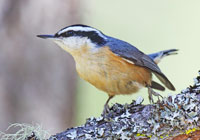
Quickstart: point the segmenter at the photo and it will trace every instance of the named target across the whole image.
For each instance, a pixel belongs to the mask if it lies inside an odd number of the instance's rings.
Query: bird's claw
[[[105,104],[104,107],[102,114],[102,116],[104,116],[109,113],[109,108],[108,104]]]
[[[160,102],[160,98],[159,97],[163,98],[160,94],[156,92],[150,87],[148,87],[148,89],[149,99],[150,103],[154,103],[153,96],[152,95],[156,96],[157,98],[158,96],[158,102]]]

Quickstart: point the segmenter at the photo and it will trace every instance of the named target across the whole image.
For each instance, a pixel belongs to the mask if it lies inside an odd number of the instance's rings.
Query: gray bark
[[[72,128],[70,128],[65,131],[52,136],[49,140],[69,140],[73,139],[78,140],[92,139],[107,140],[120,140],[118,139],[129,140],[150,139],[155,140],[168,139],[172,139],[177,136],[183,134],[187,134],[192,131],[197,130],[200,124],[199,119],[200,121],[200,75],[195,80],[194,85],[187,88],[177,95],[169,96],[158,102],[154,104],[144,105],[142,103],[143,99],[139,98],[135,101],[130,104],[120,105],[122,104],[115,104],[111,107],[109,112],[105,116],[101,116],[97,118],[92,117],[88,119],[84,125]]]

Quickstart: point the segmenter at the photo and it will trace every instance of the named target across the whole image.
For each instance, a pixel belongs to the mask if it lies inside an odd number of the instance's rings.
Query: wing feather
[[[168,89],[175,90],[174,86],[173,85],[168,79],[161,71],[159,67],[157,65],[150,57],[139,50],[135,47],[128,43],[121,40],[120,40],[113,38],[110,37],[109,39],[111,40],[106,44],[105,45],[105,46],[109,46],[110,50],[117,55],[126,59],[133,62],[134,64],[139,66],[144,67],[152,71],[155,75]]]

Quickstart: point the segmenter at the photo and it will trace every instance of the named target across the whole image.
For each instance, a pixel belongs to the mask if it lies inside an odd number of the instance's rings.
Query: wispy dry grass
[[[44,140],[50,137],[50,134],[45,130],[43,130],[42,126],[38,124],[24,124],[14,123],[16,124],[11,124],[7,129],[6,131],[16,128],[15,129],[17,128],[16,132],[11,134],[11,133],[9,134],[4,132],[0,132],[0,140],[25,140],[29,138],[34,137],[36,139],[40,140]]]

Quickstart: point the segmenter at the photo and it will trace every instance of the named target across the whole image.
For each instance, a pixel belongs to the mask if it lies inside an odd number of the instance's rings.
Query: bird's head
[[[52,35],[36,35],[39,37],[45,39],[50,39],[60,46],[62,48],[67,51],[80,49],[83,46],[87,44],[88,45],[94,47],[98,47],[103,46],[106,42],[107,37],[100,31],[92,27],[85,25],[79,24],[75,24],[77,25],[71,25],[64,28],[57,32],[56,34]]]

